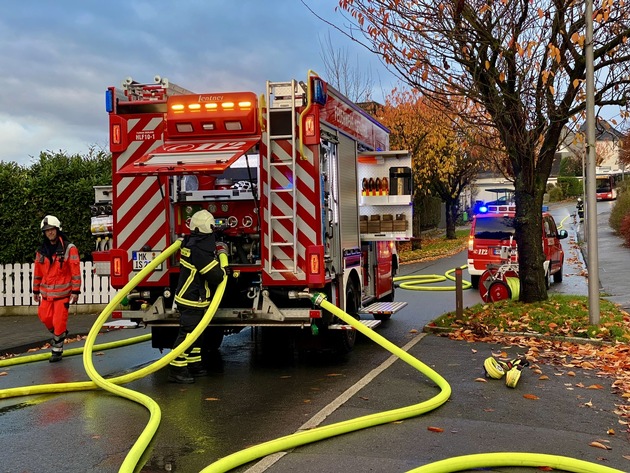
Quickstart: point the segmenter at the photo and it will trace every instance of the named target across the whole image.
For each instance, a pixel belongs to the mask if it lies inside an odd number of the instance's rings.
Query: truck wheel
[[[356,341],[357,331],[353,329],[345,329],[341,330],[335,330],[331,332],[334,349],[341,354],[345,354],[352,351]],[[359,299],[359,295],[354,282],[349,282],[346,291],[346,312],[350,315],[358,319]]]
[[[206,329],[201,336],[202,340],[201,355],[203,364],[207,367],[216,365],[220,358],[219,348],[222,342],[224,336],[224,332],[222,328],[211,327]]]
[[[553,276],[554,283],[561,283],[563,279],[563,263],[560,268]]]
[[[552,276],[551,275],[551,262],[549,262],[549,265],[547,270],[545,274],[545,285],[547,290],[549,290],[550,289]]]
[[[288,361],[293,359],[296,346],[296,339],[297,331],[292,327],[259,327],[260,342],[257,346],[258,354],[264,359],[268,361],[274,360],[277,361]]]
[[[473,289],[477,289],[479,288],[480,276],[478,275],[471,275],[471,285]]]
[[[218,350],[221,344],[224,337],[224,332],[222,328],[210,327],[204,331],[203,338],[203,347],[204,351],[211,352]]]

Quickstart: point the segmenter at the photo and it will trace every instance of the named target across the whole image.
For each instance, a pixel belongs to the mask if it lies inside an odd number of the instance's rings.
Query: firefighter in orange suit
[[[40,227],[43,233],[43,241],[41,247],[37,250],[34,269],[33,290],[35,303],[39,303],[38,314],[41,321],[52,334],[52,352],[49,361],[56,362],[62,359],[64,341],[68,334],[67,325],[69,305],[77,302],[81,286],[80,260],[78,250],[75,245],[68,241],[66,237],[62,232],[60,222],[55,216],[47,215],[41,222]]]
[[[192,234],[185,238],[180,251],[180,270],[178,283],[174,299],[180,312],[180,326],[177,338],[174,343],[174,348],[183,342],[196,327],[202,319],[210,304],[211,296],[211,288],[216,287],[223,279],[225,273],[216,257],[218,252],[227,252],[222,243],[218,244],[213,233],[215,220],[212,214],[206,210],[201,210],[192,215],[189,225]],[[203,367],[201,357],[201,336],[186,351],[176,358],[169,365],[168,381],[173,383],[186,384],[194,382],[194,377],[204,376],[208,373]]]

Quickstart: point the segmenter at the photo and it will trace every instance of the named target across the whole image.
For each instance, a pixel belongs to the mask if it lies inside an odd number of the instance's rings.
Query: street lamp
[[[593,0],[586,0],[585,16],[586,32],[585,44],[586,80],[586,144],[588,171],[586,202],[587,231],[588,235],[588,251],[587,255],[588,275],[589,314],[589,322],[594,325],[598,325],[600,321],[599,288],[598,244],[597,233],[596,178],[595,131],[594,96],[594,66],[593,43]]]

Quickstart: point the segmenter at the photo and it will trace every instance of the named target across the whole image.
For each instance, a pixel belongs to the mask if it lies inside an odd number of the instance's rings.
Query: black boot
[[[186,367],[179,367],[169,366],[168,379],[169,382],[181,384],[190,384],[194,383],[194,379],[191,375]]]
[[[67,336],[68,332],[66,329],[62,334],[58,335],[53,334],[53,338],[51,343],[52,349],[51,357],[49,358],[49,362],[53,363],[56,362],[61,361],[62,357],[64,341]]]
[[[49,361],[51,363],[57,362],[62,360],[62,351],[52,351]]]

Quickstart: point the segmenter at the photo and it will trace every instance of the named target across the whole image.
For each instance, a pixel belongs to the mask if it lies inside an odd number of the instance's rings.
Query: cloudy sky
[[[104,92],[108,86],[120,86],[123,79],[130,76],[139,82],[150,83],[156,74],[195,92],[250,90],[261,94],[266,81],[303,80],[310,68],[323,75],[322,47],[329,35],[336,48],[348,50],[348,57],[369,69],[375,83],[380,85],[373,98],[395,86],[395,81],[380,64],[378,59],[334,30],[308,10],[300,0],[181,0],[175,1],[65,0],[60,2],[13,0],[3,0],[0,28],[0,161],[9,161],[28,166],[45,150],[84,154],[91,145],[105,148],[107,144],[107,117],[104,105]],[[335,12],[336,0],[304,0],[317,14],[339,24],[344,24],[340,14]]]

